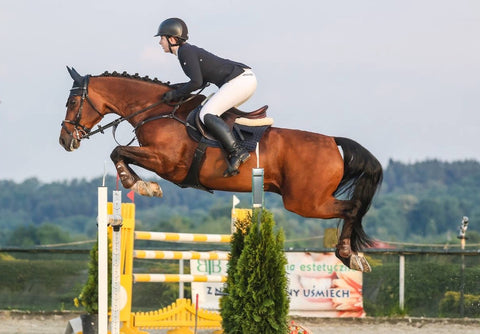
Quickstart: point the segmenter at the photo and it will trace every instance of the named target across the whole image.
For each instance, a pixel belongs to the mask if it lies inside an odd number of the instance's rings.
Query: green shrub
[[[226,295],[220,299],[220,310],[222,317],[222,326],[225,333],[234,334],[241,334],[241,325],[242,317],[237,315],[242,313],[243,304],[241,299],[238,294],[239,290],[235,288],[237,286],[236,275],[238,261],[244,248],[245,236],[247,235],[251,225],[251,216],[246,220],[235,222],[235,233],[233,233],[231,242],[230,257],[227,272],[228,279],[224,291]]]
[[[90,252],[90,260],[88,266],[88,277],[87,281],[82,290],[80,294],[74,301],[77,307],[82,305],[89,314],[94,314],[98,313],[98,243],[99,242],[95,243]],[[110,305],[111,297],[111,285],[112,280],[111,255],[111,249],[112,248],[108,247],[108,300]]]
[[[222,298],[221,308],[225,334],[250,333],[277,334],[288,333],[287,319],[289,307],[289,303],[287,290],[288,286],[285,269],[287,262],[283,249],[284,235],[282,229],[275,235],[273,231],[274,224],[272,214],[264,210],[260,213],[253,214],[252,224],[244,238],[238,235],[234,236],[232,243],[232,253],[227,282],[228,286],[227,290],[228,296]],[[261,225],[257,224],[257,214],[261,214]],[[235,234],[242,233],[239,228]],[[244,244],[240,255],[238,251]]]
[[[445,317],[458,317],[460,313],[460,292],[449,291],[445,293],[444,298],[440,302],[440,316]],[[480,295],[464,294],[464,316],[469,317],[480,317]]]

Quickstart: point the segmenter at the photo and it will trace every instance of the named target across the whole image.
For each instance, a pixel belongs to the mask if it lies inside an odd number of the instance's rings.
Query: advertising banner
[[[361,317],[365,316],[362,293],[362,273],[348,268],[341,263],[335,256],[333,252],[322,253],[300,252],[286,252],[288,263],[286,269],[289,282],[288,292],[290,299],[290,315],[309,317]],[[192,283],[192,296],[199,295],[199,306],[206,309],[219,310],[219,299],[222,295],[224,283]],[[226,275],[228,261],[191,260],[191,274]]]
[[[219,310],[219,300],[223,292],[225,283],[215,283],[191,282],[192,294],[192,300],[196,299],[197,293],[199,297],[199,308],[210,310]],[[190,260],[190,270],[192,275],[227,275],[228,261],[222,260]]]
[[[362,284],[362,272],[352,270],[345,266],[338,260],[333,252],[323,253],[309,253],[311,252],[299,253],[286,253],[288,261],[287,272],[289,279],[290,315],[295,315],[309,317],[362,317],[366,315],[363,309]]]

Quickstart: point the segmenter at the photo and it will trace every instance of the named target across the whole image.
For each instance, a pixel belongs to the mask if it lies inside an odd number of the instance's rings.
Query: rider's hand
[[[175,100],[175,94],[173,90],[166,92],[162,97],[162,102],[168,103],[169,102],[173,100],[174,98]]]

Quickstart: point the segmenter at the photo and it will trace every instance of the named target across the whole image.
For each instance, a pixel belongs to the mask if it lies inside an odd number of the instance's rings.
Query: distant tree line
[[[455,243],[457,229],[463,216],[469,216],[471,223],[468,230],[469,242],[480,242],[480,191],[480,163],[472,160],[449,162],[433,160],[407,164],[390,160],[384,171],[384,181],[365,219],[365,229],[372,237],[386,241]],[[54,244],[95,238],[96,232],[97,198],[97,187],[102,184],[102,178],[68,180],[60,182],[43,183],[34,177],[19,183],[0,179],[0,247],[29,247],[42,244]],[[193,231],[209,233],[228,233],[230,229],[230,213],[233,193],[218,192],[214,194],[192,189],[183,189],[153,176],[149,179],[159,181],[164,191],[164,199],[135,196],[137,225],[144,229],[171,231]],[[275,194],[265,194],[266,207],[273,213],[276,224],[284,229],[288,247],[323,247],[320,237],[326,227],[337,227],[338,220],[322,221],[300,217],[283,209],[281,197]],[[239,207],[249,207],[251,203],[251,194],[236,194],[241,200]],[[108,176],[105,183],[112,191],[116,186],[116,177]],[[130,201],[126,196],[128,191],[120,187],[125,203]]]
[[[396,162],[391,160],[384,172],[384,180],[382,188],[366,218],[366,231],[380,239],[390,241],[448,241],[456,238],[456,233],[463,216],[470,216],[469,236],[474,241],[480,241],[478,233],[480,229],[480,208],[478,204],[480,200],[480,163],[471,160],[452,162],[451,163],[432,160],[410,164]]]

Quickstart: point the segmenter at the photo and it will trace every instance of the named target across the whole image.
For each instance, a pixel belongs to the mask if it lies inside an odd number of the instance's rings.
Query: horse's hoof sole
[[[146,182],[141,180],[142,181],[137,181],[130,189],[142,196],[155,197],[161,197],[163,196],[163,192],[161,188],[156,182],[152,182],[150,181]]]

